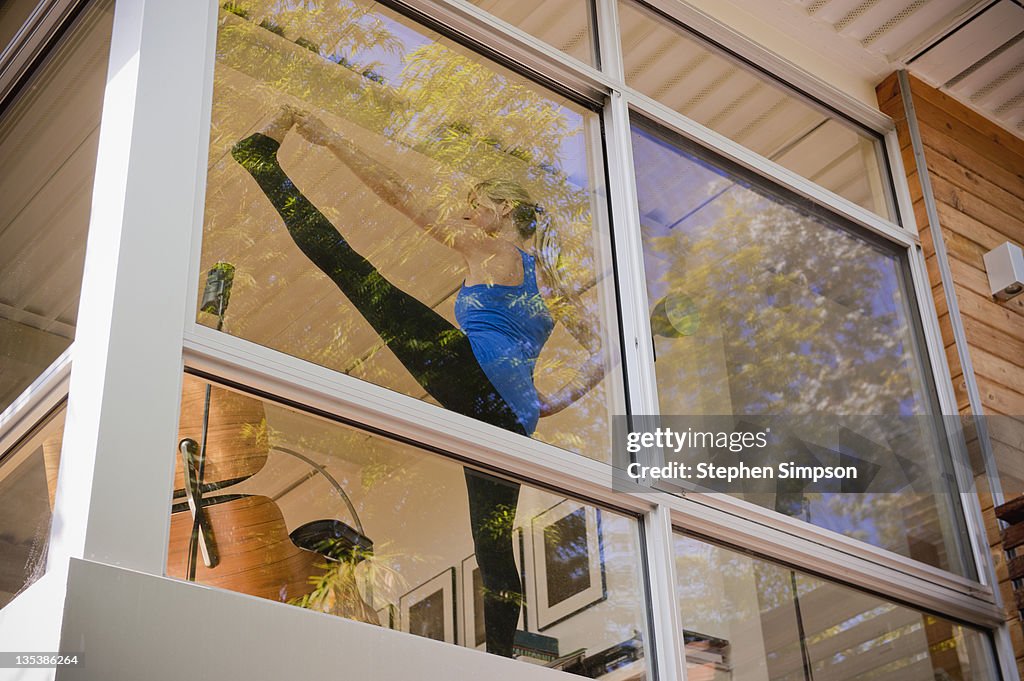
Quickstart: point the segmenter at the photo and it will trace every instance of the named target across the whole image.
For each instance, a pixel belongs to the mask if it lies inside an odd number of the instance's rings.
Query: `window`
[[[861,234],[835,217],[770,189],[638,118],[632,132],[660,410],[665,415],[819,415],[823,418],[885,414],[906,417],[934,415],[933,394],[917,329],[904,251]],[[890,487],[879,494],[802,493],[797,500],[753,495],[749,500],[960,574],[970,570],[956,496],[945,492],[942,474],[951,469],[937,419],[919,418],[912,424],[925,430],[917,446],[900,452],[935,481],[935,494],[894,493]],[[809,442],[816,438],[805,428]]]
[[[412,446],[226,389],[185,376],[167,574],[440,640],[581,674],[629,665],[636,679],[645,678],[644,637],[645,621],[638,525],[634,518],[554,492],[478,470]]]
[[[598,62],[596,33],[593,27],[593,8],[591,0],[469,0],[474,4],[503,20],[575,58],[590,65],[596,66]]]
[[[38,0],[9,0],[0,7],[0,53],[9,44],[39,4]]]
[[[64,405],[47,417],[10,451],[0,456],[0,564],[0,607],[4,606],[22,590],[37,580],[45,571],[47,550],[63,435],[65,410]]]
[[[0,118],[0,156],[6,168],[0,180],[0,412],[7,408],[21,392],[69,346],[74,336],[92,192],[102,100],[105,84],[114,3],[105,0],[91,4]]]
[[[809,680],[961,679],[969,681],[997,678],[996,672],[987,665],[984,633],[965,626],[691,537],[678,534],[674,538],[678,605],[685,630],[687,673],[689,681],[726,681],[732,679],[763,681],[780,679]]]
[[[879,139],[822,108],[814,106],[752,68],[630,0],[619,2],[622,48],[627,83],[639,91],[703,125],[863,207],[887,218],[893,213],[884,179],[886,172]]]
[[[924,261],[893,224],[881,139],[634,3],[620,2],[625,78],[594,74],[544,20],[549,3],[473,3],[571,55],[547,51],[522,67],[490,61],[452,37],[463,32],[484,43],[518,40],[497,27],[439,9],[452,23],[438,33],[411,20],[430,6],[331,0],[315,6],[230,2],[219,8],[207,181],[188,370],[267,392],[260,399],[189,375],[185,382],[167,574],[596,677],[648,675],[642,536],[654,555],[670,555],[673,539],[614,506],[662,519],[717,505],[706,526],[760,539],[771,549],[820,549],[850,557],[851,574],[830,577],[905,600],[915,592],[929,611],[990,616],[981,597],[967,607],[951,595],[977,577],[959,494],[950,487],[951,454],[942,428],[911,275]],[[968,678],[985,664],[988,637],[961,625],[693,539],[675,539],[681,592],[707,594],[681,603],[691,678],[899,678],[903,669]],[[916,421],[920,445],[901,454],[934,488],[903,493],[737,492],[741,499],[677,497],[660,485],[650,494],[616,498],[610,488],[610,414],[627,414],[617,348],[619,314],[633,324],[643,293],[646,288],[653,352],[627,336],[631,396],[666,415],[807,417],[887,414]],[[429,408],[399,397],[410,413],[368,405],[366,421],[347,411],[364,397],[378,405],[379,386],[470,417],[450,439]],[[638,216],[623,211],[613,272],[607,196],[631,205],[635,180]],[[736,164],[741,155],[723,136],[849,200],[841,201],[769,163]],[[605,135],[610,155],[632,144],[632,177],[605,162]],[[651,568],[655,603],[672,597]],[[288,399],[324,410],[314,415],[283,404]],[[534,438],[494,438],[495,426]],[[595,32],[588,11],[571,28]],[[819,434],[813,423],[799,434],[809,443]],[[554,452],[546,442],[600,462]],[[681,632],[654,630],[668,644]],[[878,587],[876,571],[899,582]],[[372,433],[347,418],[388,430]],[[666,128],[694,130],[686,140]]]
[[[603,182],[600,120],[595,112],[546,90],[377,4],[339,1],[314,14],[301,9],[259,13],[240,2],[223,6],[220,16],[201,269],[218,281],[233,280],[233,289],[221,308],[204,297],[197,314],[201,324],[601,460],[608,460],[610,413],[623,410],[621,382],[610,358],[616,357],[611,269],[604,207],[598,198]]]

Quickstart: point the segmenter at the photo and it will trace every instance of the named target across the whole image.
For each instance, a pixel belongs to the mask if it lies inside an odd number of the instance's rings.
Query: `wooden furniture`
[[[310,578],[321,573],[325,559],[320,554],[297,547],[291,540],[283,515],[275,502],[265,496],[220,496],[217,487],[233,484],[252,476],[266,464],[269,449],[266,419],[261,400],[215,386],[209,387],[209,408],[207,413],[207,382],[186,374],[183,384],[179,441],[188,438],[200,444],[203,440],[203,420],[207,417],[205,460],[196,512],[205,516],[203,538],[215,551],[216,559],[210,567],[200,559],[196,561],[195,582],[279,601],[287,601],[312,592]],[[172,514],[167,575],[187,580],[191,538],[194,522],[193,511],[180,508]],[[180,502],[186,498],[185,466],[179,449],[175,450],[175,499]]]
[[[206,462],[203,479],[205,483],[220,483],[244,479],[258,472],[267,462],[269,447],[265,413],[261,400],[212,385],[210,389],[210,405],[207,432]],[[189,438],[201,444],[207,382],[186,374],[183,384],[178,440]],[[184,469],[180,455],[175,447],[176,463],[174,489],[183,493],[185,488]]]
[[[296,547],[292,542],[280,510],[271,499],[261,496],[246,496],[215,504],[216,496],[210,499],[213,503],[205,507],[219,555],[219,564],[209,569],[199,560],[196,570],[196,582],[283,602],[311,593],[310,577],[321,574],[325,558],[317,553]],[[185,579],[189,543],[192,527],[192,515],[187,510],[172,514],[167,571],[168,576]]]

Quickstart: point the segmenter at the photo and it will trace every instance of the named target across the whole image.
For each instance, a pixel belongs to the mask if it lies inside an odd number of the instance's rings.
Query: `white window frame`
[[[182,369],[208,375],[396,435],[627,512],[642,517],[652,643],[658,654],[647,658],[661,681],[686,681],[678,608],[671,532],[677,526],[785,562],[822,577],[986,629],[996,629],[1004,619],[993,590],[988,552],[976,500],[968,496],[964,505],[980,580],[976,582],[724,495],[689,496],[611,491],[612,467],[200,325],[195,320],[206,186],[218,0],[121,0],[117,3],[78,334],[74,347],[64,459],[75,466],[62,465],[56,514],[71,521],[53,543],[51,563],[81,557],[163,576],[166,567],[174,447]],[[637,310],[648,309],[629,133],[629,111],[636,111],[769,180],[839,214],[908,251],[919,312],[942,413],[957,413],[892,121],[837,91],[818,92],[814,79],[738,36],[712,36],[748,58],[778,65],[783,77],[883,136],[903,228],[775,164],[624,85],[617,36],[608,29],[618,25],[616,0],[596,0],[602,71],[584,65],[462,0],[398,0],[402,5],[448,27],[471,42],[484,43],[521,67],[589,97],[605,99],[604,120],[615,249],[621,298],[639,303],[620,310],[628,391],[632,413],[658,413],[649,324]],[[681,4],[658,1],[664,12],[695,23],[693,11]],[[729,33],[713,22],[699,28]]]
[[[0,466],[7,454],[67,397],[71,367],[73,345],[68,348],[25,389],[0,415]]]

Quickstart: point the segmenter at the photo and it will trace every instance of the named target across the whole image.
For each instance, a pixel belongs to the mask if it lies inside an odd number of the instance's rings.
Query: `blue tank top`
[[[496,390],[514,412],[527,434],[533,434],[539,417],[539,403],[533,377],[535,363],[554,326],[554,322],[537,286],[534,258],[520,249],[524,276],[522,284],[515,286],[479,284],[468,286],[463,284],[455,303],[455,315],[460,327],[468,338],[478,363]]]

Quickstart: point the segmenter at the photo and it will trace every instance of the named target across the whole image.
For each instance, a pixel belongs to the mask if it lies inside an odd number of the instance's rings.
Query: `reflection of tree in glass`
[[[489,540],[497,542],[513,535],[517,512],[517,507],[506,504],[496,504],[488,515],[481,522],[478,531],[481,535],[485,535]],[[480,579],[479,592],[482,598],[495,600],[514,605],[517,609],[524,604],[524,595],[520,591],[488,588]],[[478,569],[482,577],[483,571]]]
[[[684,626],[703,633],[727,638],[728,626],[733,621],[748,620],[757,616],[756,602],[742,596],[749,591],[753,574],[750,557],[716,549],[705,544],[677,537],[676,544],[677,596],[684,613]],[[714,625],[711,631],[704,631],[709,625]],[[719,579],[710,579],[713,574]]]
[[[228,2],[222,6],[224,10],[260,25],[268,24],[277,27],[276,33],[324,56],[338,60],[371,47],[396,52],[400,49],[401,43],[386,26],[373,9],[373,3],[339,2],[335,0],[304,0],[300,2],[284,2],[280,0],[243,0],[238,2]],[[363,63],[361,69],[371,69],[373,64]]]
[[[269,103],[301,103],[302,107],[337,116],[347,125],[354,125],[369,151],[375,144],[392,165],[431,170],[402,177],[414,192],[444,216],[461,207],[468,187],[486,177],[505,177],[523,185],[544,210],[544,220],[535,247],[542,267],[561,287],[547,299],[556,318],[568,318],[597,305],[590,205],[585,166],[577,157],[575,169],[563,167],[566,153],[579,157],[583,148],[581,115],[543,95],[541,91],[474,58],[418,35],[374,6],[339,2],[239,2],[223,15],[219,39],[215,108],[235,116],[243,102],[256,96]],[[354,319],[343,310],[330,337],[304,343],[301,328],[286,326],[277,334],[292,353],[384,385],[399,387],[407,380],[396,376],[393,363],[381,360],[382,342],[363,343]],[[422,241],[395,233],[395,219],[388,211],[358,209],[358,215],[346,215],[364,234],[378,233],[377,248],[387,250],[389,270],[407,271],[423,258]],[[542,437],[575,450],[607,440],[606,397],[602,386],[573,407],[575,416]],[[587,356],[575,341],[563,339],[546,347],[536,370],[546,389],[566,383]],[[423,301],[438,307],[454,292],[460,274],[452,260],[444,260],[423,292],[433,297]],[[213,147],[244,135],[234,119],[214,112]],[[243,244],[253,231],[247,217],[219,220],[208,212],[207,225],[216,220],[219,231],[232,231]],[[282,275],[263,282],[241,271],[238,286],[284,291],[294,281]],[[233,92],[225,83],[233,70],[251,76],[254,88]],[[285,40],[301,42],[302,49],[283,49],[283,40],[258,26],[266,18],[282,28]],[[238,316],[229,321],[230,332],[252,338],[247,328],[257,323]],[[340,203],[323,209],[330,218],[353,205],[345,199],[351,188],[341,187]],[[268,265],[281,261],[286,254],[266,251],[257,256]],[[313,44],[326,59],[317,60],[309,51]],[[452,282],[447,289],[438,286],[442,276]]]
[[[679,225],[671,231],[648,229],[648,274],[655,276],[661,291],[684,291],[697,302],[706,326],[694,337],[659,341],[658,373],[673,378],[658,385],[664,403],[682,402],[698,384],[700,392],[717,391],[735,414],[800,414],[818,412],[834,414],[921,413],[925,407],[917,389],[903,305],[898,285],[896,259],[857,237],[736,184],[715,201],[715,209],[694,214],[692,225]],[[707,188],[710,195],[727,181],[723,180]]]
[[[592,310],[596,306],[595,273],[589,191],[569,179],[563,170],[561,157],[568,141],[581,136],[582,119],[534,89],[479,62],[435,43],[418,48],[407,57],[400,91],[413,114],[402,136],[415,141],[416,149],[455,171],[442,175],[431,193],[441,198],[440,211],[458,210],[459,187],[472,177],[511,177],[528,190],[545,212],[534,247],[547,279],[558,287],[545,296],[554,317],[569,326],[580,323],[581,304]],[[589,442],[601,442],[607,431],[606,401],[600,388],[591,399],[575,404],[576,416],[570,428],[547,434],[542,423],[543,438],[578,452]],[[562,385],[573,378],[585,356],[577,343],[550,343],[539,359],[535,374],[547,385]],[[587,323],[598,333],[596,315],[591,312]]]
[[[928,414],[930,407],[918,365],[898,254],[747,186],[636,131],[634,137],[638,168],[648,164],[681,178],[677,198],[667,198],[667,190],[641,187],[649,294],[652,304],[670,294],[684,294],[694,301],[701,323],[689,336],[655,338],[661,412],[682,414],[893,415]],[[946,499],[906,494],[796,494],[750,500],[942,567],[949,567],[943,546],[951,540]],[[919,437],[912,449],[897,450],[937,475],[936,452]],[[862,434],[881,443],[896,443],[903,434],[891,431]],[[816,436],[814,423],[802,427],[801,437],[810,442],[829,443],[830,437]],[[918,550],[907,540],[910,534],[938,549]]]
[[[374,593],[400,593],[409,587],[402,575],[391,567],[395,557],[388,554],[383,546],[375,547],[373,551],[350,546],[342,540],[328,539],[317,545],[317,551],[329,558],[319,566],[321,573],[310,577],[309,582],[313,587],[311,592],[297,599],[289,600],[291,604],[329,614],[372,624],[387,626],[380,621],[371,603]],[[335,547],[343,544],[345,549],[335,551]]]

